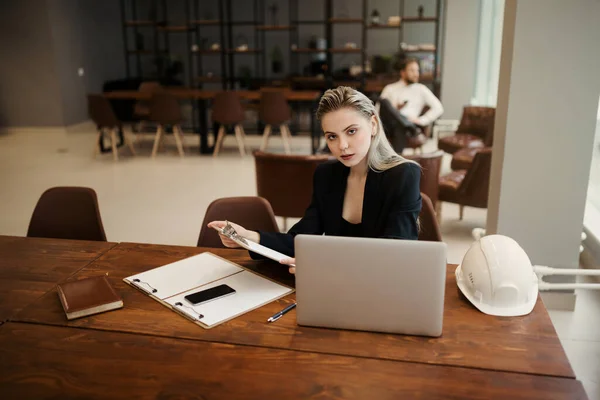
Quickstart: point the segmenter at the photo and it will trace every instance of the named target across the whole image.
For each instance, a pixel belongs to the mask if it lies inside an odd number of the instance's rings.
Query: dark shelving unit
[[[368,34],[378,30],[398,30],[398,47],[404,40],[404,25],[418,23],[433,24],[435,32],[435,49],[419,49],[403,50],[408,55],[433,54],[433,72],[422,76],[422,83],[433,84],[434,92],[439,95],[439,79],[438,75],[439,57],[439,31],[442,14],[442,0],[436,0],[436,16],[418,17],[404,16],[405,0],[398,0],[398,11],[401,21],[399,25],[382,24],[372,24],[369,19],[369,0],[362,0],[361,16],[343,17],[335,16],[334,0],[324,0],[322,18],[306,20],[299,19],[301,0],[288,0],[289,17],[287,21],[266,21],[266,0],[217,0],[218,16],[200,16],[200,6],[205,4],[199,0],[181,0],[168,2],[164,0],[150,0],[156,12],[155,19],[139,18],[137,14],[136,0],[121,0],[124,43],[129,43],[128,34],[132,32],[135,44],[139,32],[152,31],[153,47],[137,49],[125,48],[125,56],[128,77],[135,75],[139,78],[150,78],[142,70],[142,58],[150,56],[170,55],[170,40],[179,40],[185,35],[188,60],[187,82],[190,86],[201,88],[206,84],[220,84],[223,89],[235,89],[240,81],[249,77],[236,77],[236,67],[241,62],[239,57],[254,57],[254,73],[251,78],[254,83],[269,84],[267,69],[270,65],[270,51],[267,47],[266,36],[273,32],[288,32],[288,73],[290,82],[310,82],[313,89],[315,84],[324,89],[331,87],[336,83],[345,82],[359,83],[359,89],[379,87],[381,79],[377,85],[366,82],[373,78],[364,71],[368,53]],[[362,74],[346,79],[334,79],[335,68],[334,55],[359,55]],[[360,25],[361,36],[356,48],[334,46],[335,28],[339,25]],[[327,49],[308,48],[299,41],[299,31],[302,26],[323,26],[323,37],[327,43]],[[303,76],[299,56],[324,53],[326,67],[322,72],[322,78]],[[234,40],[237,27],[253,27],[254,44],[246,50],[237,50]],[[253,9],[253,19],[248,19],[249,15],[238,21],[232,20],[232,11],[238,2],[251,2]],[[206,75],[204,57],[220,57],[221,69],[218,77]],[[202,39],[206,36],[206,29],[218,29],[220,48],[216,51],[206,47]],[[182,7],[183,3],[187,17],[185,21],[167,21],[167,7]],[[131,61],[136,58],[136,74],[131,69]],[[282,48],[282,56],[287,52]]]

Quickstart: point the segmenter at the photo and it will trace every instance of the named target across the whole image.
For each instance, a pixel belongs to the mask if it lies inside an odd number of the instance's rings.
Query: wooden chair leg
[[[464,207],[465,206],[461,205],[459,207],[459,220],[463,220],[464,212]]]
[[[247,139],[244,128],[243,127],[240,123],[239,125],[239,131],[241,132],[241,136],[243,141],[245,151],[248,153],[252,153],[250,148],[247,143]]]
[[[280,130],[283,143],[286,155],[287,154],[291,154],[291,150],[290,146],[291,136],[288,126],[285,124],[280,125]]]
[[[163,129],[162,125],[158,125],[152,152],[152,157],[153,159],[156,155],[158,150],[159,144],[162,138],[163,130]]]
[[[238,146],[240,153],[241,156],[244,157],[246,152],[245,149],[245,142],[243,137],[243,133],[241,131],[241,127],[238,123],[234,128],[236,139],[238,143]]]
[[[283,221],[283,232],[287,232],[288,228],[287,227],[287,217],[282,217]]]
[[[176,144],[180,157],[184,157],[184,151],[182,141],[183,137],[183,133],[181,129],[180,125],[174,125],[173,128],[173,133],[176,143]]]
[[[436,203],[435,207],[436,217],[438,224],[441,225],[442,206],[442,203],[439,199]]]
[[[262,142],[260,148],[261,151],[265,151],[265,148],[266,150],[268,143],[270,133],[271,135],[271,130],[272,128],[270,124],[267,124],[264,129],[262,138]]]
[[[136,156],[136,154],[133,143],[131,139],[131,135],[132,137],[133,133],[128,133],[124,131],[123,130],[123,134],[124,140],[129,149],[133,156]]]
[[[225,126],[221,125],[219,128],[216,141],[215,142],[213,153],[213,157],[216,157],[220,151],[225,134]]]
[[[101,129],[98,129],[98,133],[96,137],[93,156],[95,160],[96,157],[97,159],[98,153],[99,155],[101,149],[100,146],[100,140],[102,140],[103,134],[103,128],[99,128]]]
[[[110,130],[111,143],[113,158],[114,161],[118,161],[117,141],[116,136],[116,128],[114,128]]]

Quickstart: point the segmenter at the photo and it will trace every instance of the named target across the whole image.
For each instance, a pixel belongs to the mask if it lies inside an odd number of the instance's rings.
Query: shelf
[[[268,26],[267,25],[263,26],[257,26],[256,29],[262,31],[286,31],[296,29],[296,27],[291,25],[272,26]]]
[[[426,17],[422,18],[416,17],[405,17],[401,19],[402,24],[403,23],[407,23],[422,22],[437,22],[438,18],[434,17]]]
[[[184,25],[178,26],[172,25],[174,26],[159,26],[158,29],[159,31],[168,32],[187,32],[192,30],[194,28]]]
[[[226,53],[231,54],[255,54],[260,53],[263,51],[260,49],[254,49],[242,50],[228,49],[227,48]]]
[[[436,49],[432,49],[424,50],[418,49],[420,50],[403,50],[404,53],[435,53],[436,51]]]
[[[358,48],[332,48],[327,50],[329,51],[327,52],[334,53],[355,53],[357,54],[362,53],[362,49]]]
[[[194,20],[189,22],[192,24],[195,25],[218,25],[220,24],[220,20]]]
[[[402,27],[402,25],[401,24],[397,25],[383,24],[371,24],[367,26],[367,29],[398,29]]]
[[[167,53],[164,51],[144,50],[128,50],[127,53],[130,54],[149,55],[154,55],[156,52],[156,54]]]
[[[364,22],[363,19],[359,18],[331,18],[327,21],[330,23],[341,23],[339,24],[345,23],[349,24],[360,23],[362,24]]]
[[[216,76],[209,77],[207,76],[201,76],[196,78],[196,82],[201,83],[208,83],[215,82],[217,83],[222,81],[222,77]]]
[[[200,50],[192,53],[195,55],[217,55],[221,54],[221,50],[220,49],[218,50]]]
[[[154,26],[156,25],[156,21],[144,20],[130,20],[125,22],[125,26],[137,27],[146,26]]]
[[[290,22],[294,25],[307,24],[324,24],[327,22],[324,20],[307,20],[303,21],[292,21]]]
[[[257,25],[257,22],[253,21],[234,21],[229,23],[232,23],[230,24],[235,26],[238,25],[250,25],[252,26]]]
[[[295,48],[297,49],[292,49],[292,52],[297,53],[324,53],[328,50],[324,49],[320,49],[306,48]]]

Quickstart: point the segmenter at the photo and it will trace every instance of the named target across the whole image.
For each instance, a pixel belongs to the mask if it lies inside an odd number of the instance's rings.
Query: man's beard
[[[408,78],[406,78],[405,81],[407,85],[409,85],[417,83],[417,80]]]

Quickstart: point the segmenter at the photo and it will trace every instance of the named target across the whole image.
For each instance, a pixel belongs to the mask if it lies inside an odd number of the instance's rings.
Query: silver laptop
[[[297,321],[299,325],[429,336],[437,337],[442,334],[446,269],[446,243],[437,242],[305,235],[298,235],[295,239],[297,307]]]

